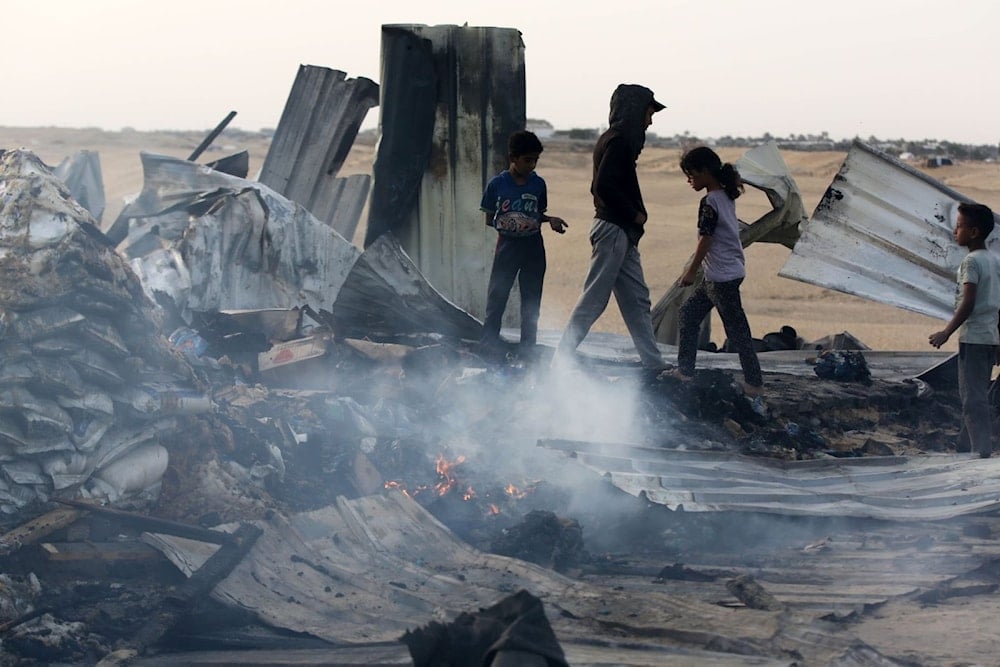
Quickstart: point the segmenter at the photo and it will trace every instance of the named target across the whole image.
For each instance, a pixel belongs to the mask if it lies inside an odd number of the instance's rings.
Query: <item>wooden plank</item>
[[[150,618],[128,643],[128,647],[140,654],[144,653],[146,648],[158,642],[183,616],[187,615],[199,599],[209,594],[219,582],[226,578],[243,559],[263,532],[254,524],[242,524],[232,535],[233,539],[220,547],[185,583],[178,587],[170,597],[169,602],[153,612]]]
[[[163,533],[214,544],[225,544],[233,541],[233,536],[225,532],[202,528],[198,526],[167,520],[100,506],[89,502],[70,500],[56,500],[56,502],[99,514],[124,523],[140,530],[156,533]]]
[[[24,546],[34,544],[55,532],[67,527],[79,519],[82,515],[81,510],[65,507],[54,509],[15,528],[0,536],[0,556],[8,555]]]
[[[160,561],[164,559],[163,555],[155,549],[145,544],[138,542],[91,542],[48,542],[40,545],[43,559],[50,562],[83,562],[92,561],[113,562]]]

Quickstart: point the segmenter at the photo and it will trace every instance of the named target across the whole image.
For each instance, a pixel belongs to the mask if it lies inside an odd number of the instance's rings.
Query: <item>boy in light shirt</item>
[[[964,203],[959,205],[954,237],[959,246],[968,248],[969,252],[960,265],[957,275],[957,304],[955,312],[945,329],[931,334],[928,342],[938,349],[957,331],[959,335],[959,351],[958,364],[959,388],[962,405],[962,423],[959,438],[958,451],[974,451],[982,458],[989,458],[992,453],[992,429],[988,391],[993,367],[997,361],[996,347],[1000,342],[998,323],[1000,311],[1000,269],[996,256],[986,249],[986,240],[995,225],[992,211],[985,205]]]

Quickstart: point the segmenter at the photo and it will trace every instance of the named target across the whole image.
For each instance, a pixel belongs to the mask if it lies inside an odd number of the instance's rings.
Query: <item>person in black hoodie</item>
[[[605,310],[613,292],[644,369],[655,375],[666,368],[655,339],[650,314],[651,302],[637,246],[644,232],[647,216],[637,177],[636,162],[644,144],[646,131],[652,121],[653,114],[665,108],[648,88],[634,84],[621,84],[615,89],[610,102],[609,127],[598,139],[593,152],[593,177],[591,187],[595,209],[595,217],[589,236],[592,248],[592,259],[583,290],[558,345],[554,359],[556,365],[572,357],[594,323]]]

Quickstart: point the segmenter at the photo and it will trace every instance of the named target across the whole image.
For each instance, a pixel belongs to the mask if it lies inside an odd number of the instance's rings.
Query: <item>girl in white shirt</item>
[[[740,224],[736,216],[735,201],[744,190],[741,178],[733,165],[726,163],[710,148],[703,146],[689,150],[681,159],[680,166],[694,191],[706,190],[706,194],[700,202],[698,220],[698,242],[694,256],[679,281],[682,286],[694,285],[699,267],[704,267],[704,279],[680,309],[678,367],[672,374],[679,379],[689,380],[694,374],[700,324],[713,308],[717,308],[730,346],[738,353],[744,376],[743,390],[749,395],[756,396],[762,393],[763,380],[748,321],[742,305],[739,288],[745,276],[745,258],[739,234]]]

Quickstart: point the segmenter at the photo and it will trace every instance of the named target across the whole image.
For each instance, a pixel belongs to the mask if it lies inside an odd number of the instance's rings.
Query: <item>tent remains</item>
[[[304,208],[285,199],[266,186],[210,170],[186,161],[143,153],[145,180],[142,194],[121,214],[132,221],[133,229],[121,245],[152,296],[168,297],[172,308],[187,318],[194,312],[209,313],[232,310],[309,308],[332,317],[338,332],[347,335],[380,331],[389,334],[439,332],[474,338],[478,332],[476,321],[440,296],[414,268],[390,234],[363,253],[328,226],[321,223]]]
[[[950,318],[954,310],[954,276],[964,252],[953,240],[952,233],[958,203],[973,201],[908,165],[856,140],[849,151],[840,169],[807,223],[779,275],[945,320]],[[1000,237],[991,234],[986,247],[993,252],[1000,252]]]

